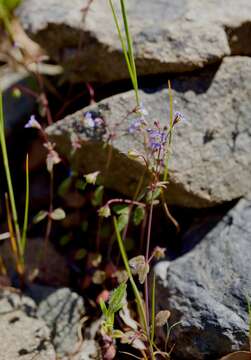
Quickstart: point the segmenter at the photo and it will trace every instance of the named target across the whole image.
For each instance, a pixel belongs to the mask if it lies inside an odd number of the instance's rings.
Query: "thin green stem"
[[[152,293],[152,298],[151,315],[151,334],[150,339],[151,337],[151,343],[155,342],[154,341],[155,329],[155,298],[156,280],[156,276],[154,272],[153,276]]]
[[[25,248],[26,248],[27,238],[28,219],[29,207],[29,158],[27,153],[26,160],[26,167],[25,165],[26,173],[26,187],[25,206],[24,219],[22,235],[21,242],[22,252],[22,256],[24,256]]]
[[[147,334],[147,326],[143,303],[138,289],[132,275],[127,256],[121,236],[118,226],[117,220],[116,217],[113,217],[114,225],[117,239],[120,251],[124,264],[127,273],[134,293],[139,313],[140,319],[144,330]]]
[[[2,94],[0,89],[0,140],[2,152],[4,166],[6,177],[9,195],[12,214],[17,241],[19,253],[21,255],[22,253],[21,240],[19,223],[18,222],[18,217],[17,213],[15,200],[13,188],[11,177],[9,164],[7,150],[5,136],[4,120],[3,113]]]
[[[172,94],[171,83],[169,79],[168,81],[168,87],[169,101],[170,111],[169,130],[169,138],[168,145],[169,145],[167,150],[165,162],[164,176],[163,181],[167,181],[168,176],[169,164],[170,155],[172,143],[173,133],[173,98]]]
[[[138,84],[136,70],[135,61],[134,63],[133,49],[131,39],[128,26],[127,17],[124,4],[121,3],[121,6],[123,19],[126,35],[127,43],[127,47],[123,37],[121,29],[119,24],[118,17],[115,10],[112,0],[109,0],[110,5],[114,19],[118,34],[121,44],[124,55],[128,70],[133,86],[135,92],[136,102],[138,107],[140,104],[138,90]],[[123,13],[123,9],[124,7],[124,11]],[[129,33],[129,38],[128,36]]]
[[[127,42],[128,47],[128,51],[130,62],[134,77],[135,85],[135,93],[138,107],[140,105],[139,101],[138,90],[138,84],[136,67],[135,62],[134,53],[133,48],[131,35],[129,30],[128,19],[126,10],[125,6],[125,2],[124,0],[120,0],[122,14],[124,25]]]

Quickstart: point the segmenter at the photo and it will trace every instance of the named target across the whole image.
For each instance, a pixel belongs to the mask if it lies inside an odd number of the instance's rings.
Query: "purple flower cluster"
[[[146,125],[146,121],[145,121],[144,117],[137,117],[137,118],[133,120],[128,129],[129,134],[132,134],[141,129],[143,125]]]
[[[85,124],[87,127],[92,128],[96,128],[100,126],[104,125],[104,120],[102,118],[98,117],[96,117],[94,118],[93,114],[90,112],[88,112],[84,114]]]
[[[166,143],[167,139],[167,135],[166,131],[165,131],[149,129],[147,131],[148,133],[149,147],[154,151],[163,149]]]

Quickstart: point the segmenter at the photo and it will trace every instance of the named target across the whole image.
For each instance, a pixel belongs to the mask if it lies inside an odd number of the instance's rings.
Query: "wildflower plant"
[[[47,151],[46,162],[46,166],[48,171],[50,175],[50,198],[49,211],[41,210],[35,217],[33,221],[34,223],[38,223],[48,217],[48,220],[45,239],[47,241],[50,235],[52,220],[57,221],[61,220],[65,218],[65,213],[63,209],[59,208],[53,209],[53,182],[54,166],[61,162],[61,160],[55,148],[55,144],[50,141],[47,134],[44,130],[40,124],[32,114],[29,120],[24,127],[28,129],[32,128],[38,130],[40,135],[44,142],[43,146],[45,147]]]
[[[149,272],[152,261],[157,260],[164,256],[164,249],[157,247],[150,253],[150,244],[152,232],[152,219],[155,205],[161,203],[168,218],[170,218],[178,229],[177,221],[171,215],[166,202],[164,193],[168,186],[168,173],[173,135],[176,124],[185,119],[180,112],[173,112],[173,101],[170,80],[168,86],[170,105],[170,119],[164,127],[156,119],[153,123],[148,121],[149,114],[141,102],[138,87],[137,74],[132,43],[124,0],[119,0],[124,28],[123,32],[112,0],[109,1],[127,66],[134,90],[136,105],[130,114],[132,119],[127,131],[130,136],[135,136],[142,139],[143,150],[131,149],[128,154],[129,158],[142,160],[151,175],[149,183],[145,190],[141,191],[142,179],[140,182],[133,199],[111,199],[99,209],[99,216],[106,218],[112,216],[118,245],[128,279],[134,294],[138,312],[139,322],[137,328],[130,329],[130,337],[137,338],[145,345],[138,349],[141,353],[143,359],[156,359],[156,355],[168,359],[167,344],[162,352],[155,344],[155,328],[167,325],[167,342],[171,330],[176,324],[169,327],[168,322],[171,315],[168,309],[155,314],[155,277],[153,277],[151,296],[149,292]],[[135,225],[142,225],[144,240],[145,254],[128,259],[124,244],[126,237],[131,214]],[[124,335],[118,336],[118,331],[114,334],[110,329],[107,335],[126,340]],[[144,287],[144,296],[142,297],[141,288]],[[100,305],[104,311],[104,302]],[[130,344],[135,348],[133,340]]]

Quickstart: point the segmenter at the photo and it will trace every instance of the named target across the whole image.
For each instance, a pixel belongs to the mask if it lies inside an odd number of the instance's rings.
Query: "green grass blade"
[[[128,70],[132,83],[135,92],[136,102],[139,107],[139,102],[138,89],[137,78],[135,82],[135,73],[131,63],[131,61],[129,57],[125,41],[123,37],[121,29],[119,24],[118,17],[114,8],[112,0],[109,0],[110,5],[115,23],[120,41],[127,66]]]
[[[122,47],[122,48],[127,65],[130,76],[133,82],[134,77],[133,74],[131,66],[129,57],[127,51],[126,45],[122,34],[121,29],[119,24],[117,15],[116,14],[115,9],[113,5],[112,0],[109,0],[110,5],[114,19],[118,34]],[[134,84],[133,85],[134,87]]]
[[[150,337],[151,339],[152,344],[154,340],[155,330],[155,299],[156,281],[156,276],[154,272],[153,276],[152,293],[152,300],[151,317],[151,335]]]
[[[21,250],[20,227],[19,229],[18,217],[17,213],[15,200],[13,188],[10,172],[8,157],[6,144],[4,122],[3,111],[2,94],[0,89],[0,141],[2,152],[4,166],[6,177],[9,195],[12,214],[14,225],[16,236],[20,254],[22,253]]]
[[[137,105],[139,105],[138,86],[137,73],[135,63],[134,53],[133,48],[131,35],[129,30],[128,19],[126,10],[125,6],[125,2],[124,0],[120,0],[122,14],[124,25],[127,42],[127,45],[130,62],[133,73],[135,85],[135,92],[137,101]]]
[[[169,103],[170,111],[169,130],[169,140],[168,145],[169,143],[169,147],[167,150],[165,162],[164,176],[163,179],[164,182],[167,181],[168,176],[168,172],[170,153],[172,144],[173,132],[173,98],[172,94],[171,83],[169,79],[168,81],[168,85]]]
[[[28,215],[29,211],[29,158],[27,153],[26,162],[26,167],[25,165],[26,172],[26,189],[25,204],[24,221],[23,226],[21,243],[22,249],[22,254],[23,256],[25,251],[27,239]]]

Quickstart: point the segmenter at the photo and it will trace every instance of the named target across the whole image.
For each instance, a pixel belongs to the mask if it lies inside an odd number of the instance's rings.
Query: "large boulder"
[[[50,332],[44,321],[35,317],[36,315],[36,306],[32,299],[17,293],[14,290],[10,291],[0,289],[0,327],[1,335],[0,358],[2,360],[31,360],[36,358],[38,360],[56,360],[56,353],[50,341]]]
[[[217,62],[230,53],[251,55],[251,48],[249,42],[251,30],[251,4],[249,0],[213,0],[209,1],[205,0],[154,0],[127,0],[126,3],[135,50],[136,64],[140,75],[190,71]],[[16,12],[23,26],[28,33],[45,48],[53,59],[64,66],[66,77],[74,81],[95,81],[104,82],[128,78],[128,75],[108,0],[71,0],[24,0]],[[115,5],[120,4],[114,0]]]
[[[175,343],[174,354],[178,359],[216,359],[223,355],[236,350],[248,350],[249,346],[248,321],[248,312],[247,299],[251,297],[251,263],[250,259],[251,249],[251,194],[241,201],[216,225],[192,251],[172,262],[163,261],[156,265],[155,270],[157,281],[156,299],[158,309],[170,309],[172,322],[181,321],[171,332],[171,343]]]
[[[229,57],[224,59],[219,68],[215,70],[209,70],[190,77],[180,77],[172,82],[174,103],[175,110],[182,111],[188,122],[180,123],[175,127],[173,150],[170,165],[170,176],[167,194],[168,203],[197,208],[211,206],[238,198],[251,191],[251,144],[250,121],[251,105],[250,101],[251,93],[251,59],[247,57]],[[132,120],[128,114],[135,107],[134,92],[127,92],[106,99],[97,104],[77,112],[60,121],[47,129],[49,136],[56,144],[61,156],[67,158],[70,163],[71,167],[85,174],[94,171],[100,170],[103,175],[103,181],[107,187],[129,196],[133,196],[139,179],[145,172],[144,166],[136,160],[129,159],[127,155],[130,149],[143,150],[142,140],[137,133],[135,137],[127,132]],[[168,122],[168,105],[169,101],[167,89],[162,88],[149,92],[140,91],[140,96],[146,108],[149,112],[148,121],[150,127],[156,119],[164,127]],[[106,174],[107,160],[110,152],[109,147],[103,148],[102,139],[107,135],[104,128],[93,132],[85,121],[84,114],[90,110],[94,116],[102,116],[110,129],[116,133],[113,143],[112,158],[109,168],[109,175]],[[81,148],[73,152],[71,140],[73,136],[80,138],[83,143]],[[149,176],[145,174],[145,185]]]

